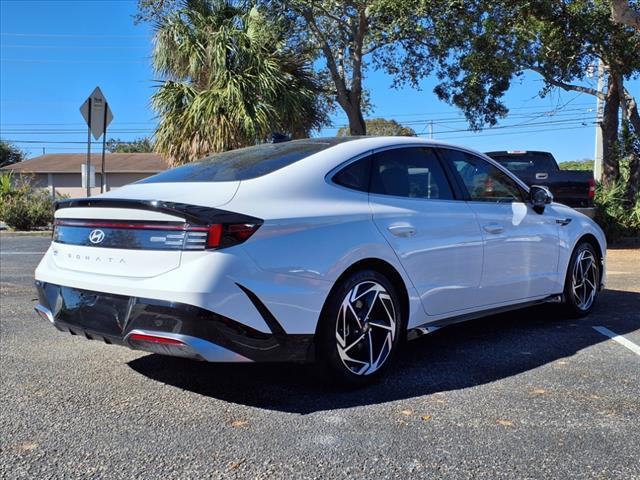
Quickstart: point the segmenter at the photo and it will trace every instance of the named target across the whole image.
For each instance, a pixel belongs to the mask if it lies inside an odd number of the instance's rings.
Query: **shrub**
[[[625,122],[614,154],[619,162],[619,178],[608,185],[601,184],[597,186],[595,199],[596,215],[595,219],[604,231],[609,242],[615,242],[624,237],[640,237],[640,191],[637,184],[637,174],[632,173],[637,170],[640,159],[640,138],[630,130]]]
[[[609,242],[615,242],[624,237],[636,237],[640,236],[640,195],[637,195],[634,202],[629,202],[626,197],[626,182],[622,179],[608,186],[599,184],[597,188],[595,200],[596,212],[595,220],[603,230]]]
[[[13,230],[31,230],[46,227],[53,222],[54,203],[49,192],[45,190],[31,188],[29,178],[20,178],[15,182],[10,174],[4,174],[0,180],[0,218]]]

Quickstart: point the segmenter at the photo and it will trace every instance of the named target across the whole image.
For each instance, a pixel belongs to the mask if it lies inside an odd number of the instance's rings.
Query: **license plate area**
[[[125,331],[131,310],[136,298],[79,290],[65,287],[59,287],[47,286],[58,291],[47,292],[47,297],[55,296],[53,314],[56,322],[61,322],[71,327],[77,327],[82,330],[87,330],[109,336],[121,337]]]

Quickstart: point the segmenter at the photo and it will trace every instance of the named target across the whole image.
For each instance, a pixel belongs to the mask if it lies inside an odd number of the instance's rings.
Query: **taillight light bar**
[[[53,225],[81,227],[96,228],[132,229],[149,230],[186,230],[189,225],[182,222],[161,222],[155,223],[133,222],[107,221],[81,220],[56,219]]]
[[[61,235],[60,228],[65,227],[75,227],[87,229],[105,229],[105,237],[109,237],[107,232],[123,230],[144,231],[150,231],[150,242],[164,241],[163,246],[170,246],[174,249],[191,250],[217,249],[228,247],[242,243],[252,236],[262,223],[261,221],[254,223],[217,223],[209,225],[194,225],[184,222],[150,222],[73,219],[55,219],[53,239],[61,243],[75,243],[67,239],[70,235]],[[108,241],[101,245],[93,245],[114,248],[128,248],[126,244],[120,245]],[[158,247],[162,245],[155,243]]]
[[[590,177],[589,182],[589,188],[588,195],[589,199],[594,199],[595,195],[596,187],[596,183],[594,179]]]

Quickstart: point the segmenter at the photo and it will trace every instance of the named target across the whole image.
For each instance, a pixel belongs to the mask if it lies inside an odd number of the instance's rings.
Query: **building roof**
[[[86,153],[71,154],[67,153],[47,154],[7,166],[1,170],[10,170],[20,173],[81,173],[81,165],[86,163]],[[106,153],[105,158],[105,172],[110,173],[155,173],[163,171],[169,168],[169,164],[160,154],[154,153]],[[96,172],[100,172],[101,164],[101,153],[91,153],[91,165],[96,167]]]

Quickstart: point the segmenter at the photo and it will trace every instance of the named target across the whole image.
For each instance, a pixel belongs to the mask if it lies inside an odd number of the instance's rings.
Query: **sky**
[[[32,157],[46,153],[81,153],[86,151],[87,129],[78,108],[96,86],[100,86],[115,117],[106,135],[128,141],[152,134],[157,121],[149,101],[159,81],[151,66],[152,31],[148,25],[135,25],[132,16],[136,10],[136,0],[86,1],[62,1],[0,0],[0,138],[12,141]],[[527,74],[512,85],[505,98],[510,114],[495,127],[476,134],[468,131],[468,125],[458,110],[439,100],[433,93],[436,79],[426,78],[420,90],[391,88],[391,79],[381,71],[368,70],[365,82],[373,107],[368,116],[391,118],[412,128],[420,135],[428,136],[431,124],[434,138],[484,151],[495,150],[550,150],[558,161],[593,159],[596,110],[595,97],[574,92],[555,91],[544,99],[537,94],[543,85],[536,73]],[[346,116],[339,108],[332,117],[332,124],[315,136],[334,136],[339,127],[346,124]],[[640,94],[640,79],[628,84],[631,93]],[[595,77],[589,81],[595,86]]]

